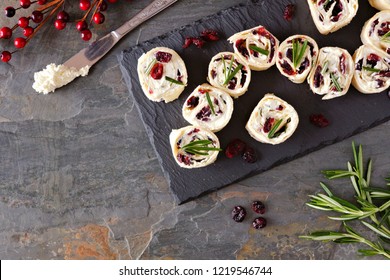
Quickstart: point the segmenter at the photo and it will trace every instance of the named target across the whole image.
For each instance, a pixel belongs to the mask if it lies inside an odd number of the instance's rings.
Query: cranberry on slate
[[[265,205],[260,201],[253,201],[252,203],[252,207],[251,207],[253,211],[259,214],[264,214],[265,212]]]
[[[289,21],[293,18],[295,10],[295,5],[291,4],[288,4],[285,8],[283,14],[284,18],[288,21]]]
[[[193,38],[192,37],[189,37],[185,38],[185,41],[182,47],[184,48],[188,48],[192,43],[193,42]]]
[[[313,114],[308,118],[310,118],[310,122],[315,125],[322,128],[328,126],[330,124],[329,120],[328,120],[321,114]]]
[[[242,222],[244,219],[246,215],[246,209],[241,206],[235,206],[232,211],[231,216],[232,214],[232,219],[236,222]]]
[[[201,38],[207,41],[218,41],[220,39],[219,36],[218,32],[214,30],[205,30],[201,32]]]
[[[258,229],[264,228],[267,224],[267,220],[266,219],[262,217],[259,217],[255,219],[254,220],[252,223],[253,228]]]
[[[243,152],[246,146],[246,145],[243,141],[239,139],[234,139],[236,140],[231,141],[226,148],[225,153],[225,154],[228,158],[232,158]]]
[[[194,38],[193,37],[192,42],[197,48],[202,48],[204,46],[205,42],[203,39],[199,38]]]
[[[246,162],[251,163],[255,163],[257,161],[257,157],[255,151],[252,147],[247,146],[245,149],[244,153],[243,153],[242,157]]]

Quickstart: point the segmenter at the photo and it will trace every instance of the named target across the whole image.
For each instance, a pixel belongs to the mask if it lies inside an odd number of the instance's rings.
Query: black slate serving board
[[[360,31],[365,21],[377,12],[365,1],[359,1],[359,12],[350,24],[337,32],[326,36],[320,34],[314,25],[306,1],[300,0],[277,1],[253,0],[246,3],[223,11],[123,51],[118,58],[124,78],[135,101],[149,137],[169,184],[179,203],[183,203],[200,195],[233,183],[304,155],[368,129],[390,119],[390,101],[386,93],[367,95],[357,92],[352,86],[346,96],[322,102],[321,96],[312,94],[307,83],[294,84],[280,74],[275,66],[264,72],[253,72],[249,92],[234,101],[234,111],[231,121],[223,130],[217,133],[223,148],[233,139],[238,137],[256,149],[260,159],[252,165],[245,162],[239,157],[229,160],[222,152],[215,163],[207,167],[189,170],[181,168],[175,163],[168,140],[171,130],[188,125],[181,115],[181,109],[185,100],[196,86],[206,82],[208,65],[211,57],[221,51],[233,51],[232,46],[225,40],[232,34],[261,24],[269,30],[281,41],[293,34],[305,34],[314,38],[320,47],[329,46],[337,46],[347,49],[351,54],[361,45]],[[138,58],[145,52],[157,46],[164,46],[176,50],[186,63],[189,76],[189,84],[178,100],[167,104],[150,102],[144,95],[140,86],[136,70]],[[295,107],[300,117],[300,123],[294,135],[284,143],[274,146],[260,143],[251,138],[245,129],[245,125],[252,111],[261,98],[268,92],[274,93]],[[197,36],[204,29],[213,29],[219,31],[223,37],[220,41],[207,44],[202,50],[194,47],[182,49],[185,36]],[[309,116],[313,113],[323,113],[332,124],[325,128],[318,128],[310,123]],[[289,22],[283,18],[284,7],[291,2],[296,4],[295,17]]]

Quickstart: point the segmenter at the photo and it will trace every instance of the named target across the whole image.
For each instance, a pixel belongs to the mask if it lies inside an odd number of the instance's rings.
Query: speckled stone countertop
[[[353,191],[348,181],[340,180],[328,182],[320,172],[325,169],[344,168],[352,156],[351,141],[362,144],[366,156],[373,158],[373,183],[382,187],[390,171],[389,122],[256,176],[184,204],[177,205],[165,179],[132,99],[122,78],[116,55],[124,49],[244,1],[197,1],[182,0],[145,23],[128,35],[104,58],[92,68],[88,77],[79,79],[55,93],[45,96],[35,93],[32,88],[33,74],[50,63],[62,63],[85,46],[73,26],[59,32],[51,26],[44,27],[24,50],[16,53],[9,64],[0,63],[0,259],[361,259],[356,251],[361,245],[336,245],[332,243],[319,243],[300,239],[299,235],[322,229],[338,230],[340,222],[328,220],[326,213],[307,207],[308,195],[319,192],[321,180],[327,182],[337,194],[352,198]],[[93,29],[94,38],[101,36],[130,18],[152,1],[123,1],[109,7],[105,24]],[[239,225],[230,218],[231,207],[238,205],[249,206],[254,197],[266,203],[268,226],[261,230],[252,229],[250,223],[255,216],[248,210],[248,218]],[[77,15],[77,1],[66,1],[67,9]],[[9,19],[1,15],[0,25],[11,25]],[[7,49],[9,41],[1,40],[1,49]],[[2,1],[2,8],[17,1]]]

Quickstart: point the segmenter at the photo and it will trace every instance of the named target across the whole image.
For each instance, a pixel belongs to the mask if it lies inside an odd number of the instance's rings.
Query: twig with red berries
[[[17,23],[12,28],[8,27],[2,27],[0,30],[0,39],[11,39],[14,33],[19,27],[23,33],[23,37],[17,37],[13,40],[14,44],[15,50],[11,52],[7,50],[2,50],[0,58],[3,62],[9,62],[16,51],[24,48],[31,39],[44,25],[46,23],[56,15],[54,22],[55,29],[64,30],[70,20],[70,16],[65,10],[65,4],[66,0],[37,0],[33,1],[29,0],[19,0],[20,7],[16,8],[10,6],[5,8],[5,15],[10,18],[15,16],[17,10],[30,8],[30,7],[35,4],[39,6],[27,17],[24,16],[19,18]],[[102,12],[106,11],[108,7],[108,3],[114,3],[118,0],[79,0],[79,8],[86,13],[84,15],[80,20],[76,20],[76,29],[80,31],[81,37],[84,41],[89,41],[92,37],[92,33],[88,26],[93,22],[96,24],[101,24],[105,21],[105,17]],[[89,16],[90,18],[89,23],[87,23]]]

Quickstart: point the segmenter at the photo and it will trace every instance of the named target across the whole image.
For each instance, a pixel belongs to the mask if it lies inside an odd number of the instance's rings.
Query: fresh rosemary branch
[[[293,62],[295,70],[299,65],[307,48],[308,42],[306,39],[301,46],[298,40],[295,40],[292,42],[293,46]]]
[[[206,98],[210,108],[214,116],[215,115],[216,115],[214,107],[210,97],[209,92],[204,93],[206,94]]]
[[[342,91],[342,90],[337,80],[338,78],[335,77],[333,73],[330,73],[330,75],[332,82],[335,86],[338,92]]]
[[[195,155],[201,155],[205,156],[209,155],[208,152],[209,151],[222,151],[222,149],[214,147],[210,147],[209,145],[213,143],[211,140],[197,140],[191,142],[184,146],[180,148],[187,153],[189,153]]]
[[[331,219],[343,221],[343,225],[344,231],[321,231],[313,232],[306,236],[300,236],[302,238],[319,241],[332,241],[338,243],[356,242],[366,244],[371,249],[360,249],[358,252],[366,256],[381,255],[390,259],[390,250],[384,246],[384,243],[390,243],[390,178],[386,178],[387,184],[387,188],[370,187],[370,183],[372,168],[372,161],[369,159],[366,171],[364,167],[362,145],[356,148],[354,142],[352,144],[354,159],[354,164],[347,162],[347,170],[333,170],[323,171],[323,173],[328,179],[345,178],[350,178],[353,187],[355,192],[356,203],[354,204],[334,195],[324,183],[320,183],[326,194],[310,195],[311,200],[306,205],[316,209],[335,212],[340,215],[328,217]],[[378,241],[372,241],[367,239],[353,229],[346,223],[351,220],[356,220],[362,223],[368,229],[375,233],[378,237]],[[376,199],[375,203],[372,199]]]
[[[279,127],[283,121],[283,119],[279,119],[272,127],[268,134],[268,138],[270,139],[275,137],[276,132],[277,132]]]

